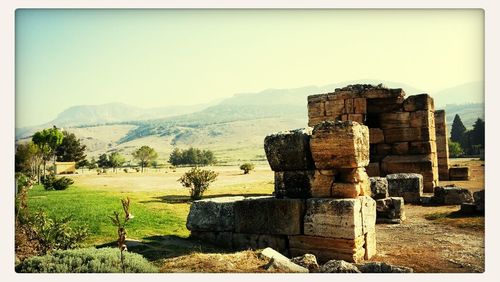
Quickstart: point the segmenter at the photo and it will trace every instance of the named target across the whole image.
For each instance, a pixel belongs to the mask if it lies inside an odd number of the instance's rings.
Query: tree
[[[183,186],[190,189],[190,196],[192,200],[197,200],[201,199],[202,195],[208,188],[210,184],[216,180],[218,173],[210,170],[202,170],[197,167],[193,167],[190,171],[187,172],[180,178],[178,180]]]
[[[175,148],[170,155],[169,162],[173,165],[177,166],[178,165],[203,165],[203,166],[207,165],[216,164],[216,159],[213,152],[209,150],[201,150],[197,148],[191,147],[185,150],[182,150]]]
[[[109,162],[109,164],[113,169],[113,171],[116,171],[116,168],[122,166],[125,162],[126,161],[124,157],[117,152],[114,152],[110,154],[108,162]]]
[[[43,155],[40,149],[34,142],[30,141],[29,143],[24,144],[20,144],[16,147],[15,162],[15,172],[23,172],[28,174],[32,176],[37,176],[38,183],[40,180],[40,167],[43,161]]]
[[[478,118],[474,124],[473,126],[472,135],[472,141],[473,145],[480,145],[480,147],[484,148],[485,142],[485,122],[480,118]]]
[[[452,141],[460,143],[463,148],[464,142],[464,137],[466,130],[465,126],[464,125],[461,120],[460,115],[456,114],[453,121],[451,132],[451,139]]]
[[[95,159],[95,157],[92,157],[88,165],[89,170],[90,169],[94,169],[97,168],[97,163]]]
[[[240,169],[244,171],[244,174],[248,174],[249,172],[255,168],[254,164],[250,163],[245,163],[240,166]]]
[[[143,168],[148,165],[150,161],[155,160],[158,156],[157,152],[152,148],[148,146],[143,146],[134,152],[133,151],[132,155],[135,159],[139,160],[141,167],[141,172],[143,172]]]
[[[32,140],[39,148],[43,157],[43,175],[45,175],[46,167],[46,162],[53,158],[55,163],[55,151],[57,147],[61,144],[65,136],[54,126],[53,128],[44,129],[41,131],[37,132],[33,135]]]
[[[72,162],[72,161],[76,162],[78,167],[80,166],[79,164],[86,158],[85,151],[87,146],[80,144],[80,142],[73,133],[63,132],[64,137],[61,143],[54,152],[57,158],[57,161],[68,162]]]
[[[110,167],[110,163],[107,154],[103,153],[98,158],[97,163],[100,168],[106,168]]]
[[[455,142],[450,139],[448,143],[450,157],[455,157],[453,158],[460,157],[464,154],[464,152],[460,144],[461,143]]]

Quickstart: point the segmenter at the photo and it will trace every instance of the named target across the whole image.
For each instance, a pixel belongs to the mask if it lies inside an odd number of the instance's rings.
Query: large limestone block
[[[398,97],[394,98],[383,98],[367,99],[367,113],[370,114],[378,114],[395,111],[399,111],[403,108],[403,104],[404,98],[402,97]]]
[[[434,128],[418,128],[410,127],[408,128],[398,128],[384,129],[385,141],[387,143],[403,142],[422,141],[429,141],[431,140],[435,141],[436,135],[435,137],[435,132]]]
[[[189,214],[188,214],[186,226],[188,230],[205,231],[230,231],[234,230],[234,207],[235,203],[244,199],[244,197],[238,196],[233,197],[224,197],[199,200],[192,203]]]
[[[430,141],[418,141],[414,142],[410,142],[408,148],[408,152],[415,155],[418,154],[429,154],[436,153],[437,149],[436,148],[436,142]]]
[[[410,127],[410,113],[408,112],[386,112],[388,113],[383,113],[379,114],[379,121],[380,127],[383,129],[398,128]]]
[[[388,183],[386,178],[384,177],[371,177],[369,178],[371,190],[371,197],[375,199],[383,199],[388,197]]]
[[[313,185],[312,183],[311,192],[311,196],[320,198],[324,197],[328,198],[332,196],[331,195],[332,186],[335,181],[335,176],[336,172],[332,170],[316,170],[314,176]]]
[[[412,112],[410,114],[410,126],[412,127],[416,127],[421,128],[419,127],[431,128],[435,128],[435,123],[434,112],[433,112],[429,110],[420,110],[422,111],[418,111]]]
[[[304,171],[287,171],[275,172],[275,196],[279,198],[287,197],[290,198],[308,198],[312,196],[311,191],[315,177],[315,170],[308,170]]]
[[[404,208],[404,199],[401,197],[388,197],[390,198],[378,199],[376,201],[376,208],[377,212],[376,223],[402,223],[406,218]]]
[[[477,191],[473,193],[474,203],[476,206],[476,210],[480,212],[484,212],[485,208],[485,190],[483,189],[484,190]]]
[[[328,238],[315,236],[309,236],[299,235],[297,236],[289,236],[289,248],[291,256],[298,256],[306,254],[314,254],[320,262],[325,262],[332,259],[340,259],[352,262],[362,261],[365,255],[365,251],[364,247],[365,243],[365,235],[361,235],[354,239]]]
[[[333,184],[332,182],[331,193],[331,197],[334,198],[357,198],[361,193],[362,188],[363,190],[361,183],[346,183],[334,182]]]
[[[383,174],[401,173],[417,173],[423,175],[423,182],[429,183],[430,182],[437,181],[438,177],[438,172],[437,167],[434,166],[433,160],[431,155],[414,155],[398,156],[392,155],[384,158],[381,165],[381,169]],[[432,192],[433,185],[432,187],[431,185],[430,190],[425,190],[431,192]]]
[[[309,118],[316,118],[325,116],[325,111],[326,95],[322,94],[318,94],[320,95],[312,95],[308,96],[308,114]]]
[[[437,110],[434,112],[436,131],[436,135],[441,136],[446,136],[447,132],[447,129],[445,117],[445,111],[443,110]]]
[[[388,186],[389,196],[394,197],[400,197],[404,198],[404,201],[408,203],[412,203],[416,204],[420,203],[420,198],[423,194],[423,179],[422,175],[414,173],[398,173],[396,174],[390,174],[386,176],[388,182]]]
[[[344,102],[344,114],[353,114],[354,112],[354,99],[345,99]]]
[[[264,140],[264,147],[267,159],[273,171],[307,170],[314,170],[314,163],[310,151],[310,137],[311,131],[308,127],[307,129],[300,129],[282,132],[266,136]]]
[[[306,213],[304,217],[304,234],[308,235],[335,238],[354,239],[364,234],[374,228],[376,209],[374,200],[369,197],[363,196],[354,199],[342,199],[312,198],[307,200],[306,205]]]
[[[404,110],[407,111],[431,110],[434,111],[434,101],[432,97],[431,97],[427,94],[420,94],[416,95],[408,96],[404,102]]]
[[[365,247],[364,245],[365,252],[364,259],[367,260],[371,259],[377,253],[376,242],[376,236],[375,229],[374,229],[371,231],[366,233],[365,236]]]
[[[391,144],[387,144],[383,143],[381,144],[377,144],[373,146],[375,149],[377,155],[381,156],[385,156],[389,154],[391,154],[393,146]]]
[[[409,142],[398,142],[392,144],[392,154],[397,155],[404,155],[408,154],[409,150]]]
[[[366,105],[366,99],[364,98],[355,98],[356,99],[353,99],[354,106],[353,104],[354,109],[354,113],[359,114],[366,114],[367,110]]]
[[[433,202],[437,204],[450,205],[458,205],[466,202],[470,202],[469,203],[474,201],[472,193],[468,189],[459,187],[446,187],[440,186],[434,188],[434,195]]]
[[[385,139],[383,130],[379,128],[369,128],[369,143],[371,144],[375,144],[384,143]]]
[[[304,212],[304,202],[300,199],[278,199],[271,197],[260,197],[262,198],[248,199],[234,203],[234,212],[235,232],[242,233],[263,234],[290,235],[301,234],[302,228],[302,220]]]
[[[469,168],[470,167],[450,167],[449,170],[449,180],[469,180],[470,175]]]
[[[332,100],[327,100],[325,103],[325,110],[326,116],[335,116],[342,115],[344,112],[345,114],[344,106],[345,108],[344,100],[342,99],[334,99]]]
[[[364,119],[364,115],[362,114],[348,114],[347,120],[354,121],[360,123],[360,124],[364,124],[365,120]]]
[[[312,156],[316,166],[319,169],[328,169],[343,168],[362,167],[368,165],[369,161],[369,146],[368,127],[355,122],[349,121],[344,122],[336,121],[325,121],[314,127],[310,143]]]

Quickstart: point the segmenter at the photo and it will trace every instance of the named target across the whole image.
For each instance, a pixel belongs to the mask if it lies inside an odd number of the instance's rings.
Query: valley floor
[[[71,176],[76,182],[65,191],[46,191],[40,186],[34,187],[29,193],[29,204],[30,210],[42,209],[53,215],[72,215],[76,223],[89,225],[92,235],[85,244],[96,246],[114,246],[116,231],[107,217],[115,211],[121,211],[120,198],[131,197],[131,212],[135,216],[127,228],[129,251],[140,253],[159,266],[166,272],[204,272],[211,271],[210,264],[197,264],[189,266],[190,259],[194,263],[210,253],[228,255],[233,252],[188,239],[189,233],[185,226],[190,204],[189,193],[177,180],[188,168],[154,170],[149,168],[145,173],[119,171],[115,173],[109,170],[106,174],[97,175],[95,171],[90,172],[86,171]],[[378,253],[372,260],[411,267],[417,272],[484,272],[484,217],[465,217],[457,216],[458,206],[425,207],[414,205],[406,205],[406,220],[402,225],[377,224],[377,245]],[[249,174],[245,176],[238,167],[208,167],[220,173],[218,179],[207,191],[205,197],[214,197],[230,195],[270,195],[273,190],[273,173],[267,165],[261,165]],[[454,182],[458,185],[476,191],[484,188],[484,162],[467,160],[466,164],[472,167],[472,181]],[[234,265],[230,268],[218,267],[216,272],[234,272]],[[253,271],[247,264],[242,271]],[[230,258],[248,257],[248,253]],[[452,164],[464,161],[453,160]]]

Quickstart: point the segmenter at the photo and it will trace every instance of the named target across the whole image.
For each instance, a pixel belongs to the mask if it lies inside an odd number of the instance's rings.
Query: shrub
[[[197,200],[201,198],[206,189],[208,189],[209,185],[217,179],[218,173],[210,170],[202,170],[197,167],[194,167],[189,171],[184,174],[178,181],[184,186],[190,189],[190,195],[192,200]]]
[[[254,164],[250,163],[245,163],[240,166],[240,169],[244,171],[244,174],[248,174],[249,172],[255,168]]]
[[[128,169],[126,168],[125,168],[122,170],[126,173],[128,173]]]
[[[51,174],[43,176],[42,175],[41,182],[46,190],[64,190],[74,183],[75,182],[71,179],[66,177],[56,178],[54,175]]]
[[[101,249],[89,248],[84,249],[64,250],[56,251],[49,255],[32,257],[25,260],[16,267],[16,272],[25,273],[118,273],[122,271],[120,257],[120,251],[115,248],[103,248]],[[150,263],[141,255],[133,253],[126,253],[124,261],[128,273],[149,273],[158,272],[158,269]]]
[[[464,152],[460,144],[460,143],[452,141],[450,138],[448,144],[450,158],[451,157],[460,157],[464,155]]]
[[[79,247],[83,241],[89,234],[87,226],[71,227],[71,217],[55,218],[49,218],[46,213],[42,211],[38,211],[30,218],[29,223],[35,238],[39,241],[40,247],[40,252],[44,254],[50,251],[60,249],[69,249]]]

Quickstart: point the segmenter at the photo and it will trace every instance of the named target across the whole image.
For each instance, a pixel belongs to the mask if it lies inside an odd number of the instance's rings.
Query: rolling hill
[[[223,100],[216,104],[179,107],[165,107],[153,109],[141,109],[133,106],[117,103],[94,106],[75,106],[63,112],[52,122],[29,130],[16,129],[16,139],[22,139],[27,137],[38,128],[50,127],[54,124],[76,134],[88,148],[88,157],[95,156],[105,152],[120,151],[130,159],[132,150],[143,145],[153,146],[159,153],[161,161],[166,161],[170,152],[175,147],[186,148],[190,146],[212,149],[221,162],[226,163],[239,162],[243,160],[265,160],[262,143],[265,136],[276,131],[305,127],[307,123],[307,96],[313,94],[331,92],[336,88],[359,81],[332,84],[320,87],[310,86],[292,89],[269,89],[256,93],[242,93]],[[447,115],[448,131],[455,114],[459,114],[466,127],[470,128],[477,117],[484,118],[484,103],[467,103],[442,105],[442,101],[451,100],[445,95],[458,95],[452,100],[459,102],[467,101],[466,90],[458,91],[459,87],[437,93],[435,99],[437,108],[445,108]],[[408,95],[425,92],[408,85],[381,81],[389,87],[402,87]],[[366,82],[376,84],[381,82],[362,80]],[[463,89],[474,89],[470,84]]]

